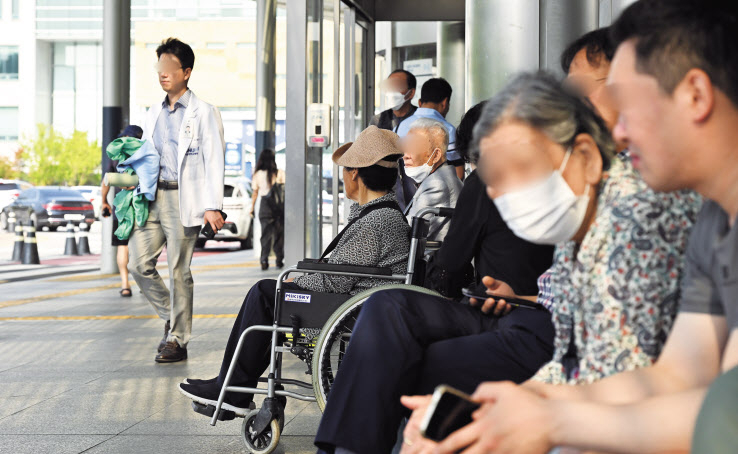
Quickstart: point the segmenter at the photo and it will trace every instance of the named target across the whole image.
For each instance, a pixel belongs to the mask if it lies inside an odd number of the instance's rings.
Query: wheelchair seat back
[[[277,324],[285,326],[293,326],[293,316],[299,317],[299,328],[322,328],[325,323],[340,306],[352,296],[348,294],[322,293],[299,289],[297,290],[285,289],[281,289],[279,297],[280,302],[277,313]]]

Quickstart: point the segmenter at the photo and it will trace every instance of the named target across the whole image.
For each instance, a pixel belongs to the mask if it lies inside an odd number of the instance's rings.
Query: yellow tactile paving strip
[[[101,291],[115,288],[120,286],[120,283],[113,283],[100,286],[71,290],[21,299],[0,302],[0,309],[4,308],[53,299]],[[257,261],[246,262],[233,264],[192,266],[192,274],[198,274],[204,272],[222,269],[233,268],[254,268],[260,266]],[[76,281],[80,282],[94,280],[103,279],[118,276],[116,275],[80,275],[54,279],[56,281]],[[0,318],[0,320],[17,320],[20,318],[14,318]],[[162,275],[162,278],[166,280],[169,275]],[[64,318],[49,318],[49,320],[60,319]],[[157,266],[157,268],[166,268],[166,266]]]
[[[13,317],[0,317],[0,321],[68,321],[91,320],[117,320],[140,319],[158,319],[159,317],[155,315],[113,315],[109,316],[47,316]],[[236,318],[238,314],[193,314],[193,318],[200,319],[229,318]]]

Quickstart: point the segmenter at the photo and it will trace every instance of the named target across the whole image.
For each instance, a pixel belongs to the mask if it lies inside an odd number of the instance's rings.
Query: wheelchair
[[[254,331],[271,332],[270,362],[267,377],[259,378],[259,383],[266,383],[266,388],[258,388],[229,386],[236,361],[231,361],[216,406],[192,402],[193,409],[197,412],[211,417],[210,425],[215,426],[218,420],[233,420],[237,416],[234,412],[221,408],[227,392],[245,393],[266,396],[260,409],[253,407],[243,418],[241,437],[248,451],[254,454],[267,454],[276,450],[284,424],[284,410],[287,397],[310,402],[316,402],[322,412],[325,407],[329,392],[341,364],[362,304],[375,292],[391,289],[409,289],[430,295],[441,296],[436,292],[423,287],[425,272],[425,254],[439,248],[441,243],[427,240],[429,222],[424,216],[450,217],[454,214],[452,208],[424,208],[412,219],[410,249],[406,274],[393,274],[391,268],[385,268],[332,264],[306,259],[284,270],[278,277],[273,325],[257,325],[249,327],[240,335],[233,357],[239,357],[247,333]],[[399,283],[371,288],[355,295],[322,293],[305,290],[283,290],[282,283],[293,273],[313,273],[394,280]],[[311,383],[282,377],[282,356],[285,352],[295,355],[307,365],[306,373],[312,376]],[[285,386],[312,390],[312,394],[284,389]]]

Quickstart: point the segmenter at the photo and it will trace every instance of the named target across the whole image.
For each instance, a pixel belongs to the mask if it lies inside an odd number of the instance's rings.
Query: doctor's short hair
[[[496,95],[488,100],[474,129],[472,148],[476,161],[479,157],[479,144],[482,138],[489,136],[498,127],[505,122],[514,121],[525,124],[541,132],[554,142],[566,147],[573,146],[576,136],[583,133],[590,135],[599,149],[603,163],[603,170],[609,169],[611,159],[616,155],[616,145],[605,123],[587,100],[562,86],[553,75],[543,72],[536,73],[523,73],[515,77]]]
[[[422,130],[430,141],[433,148],[440,148],[444,154],[447,151],[449,143],[449,134],[445,126],[440,122],[434,119],[421,117],[413,122],[409,127],[409,131],[418,130]]]
[[[178,58],[182,66],[183,70],[188,68],[192,69],[194,67],[195,57],[193,50],[189,45],[176,38],[171,37],[162,41],[162,43],[156,48],[157,59],[159,59],[162,54],[170,54]]]

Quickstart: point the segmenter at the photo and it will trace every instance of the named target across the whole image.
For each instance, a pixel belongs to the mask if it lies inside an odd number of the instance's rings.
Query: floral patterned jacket
[[[539,282],[551,288],[539,288],[539,302],[549,304],[556,331],[553,359],[538,371],[534,379],[550,383],[590,383],[615,373],[651,365],[658,357],[676,316],[679,297],[679,285],[687,239],[701,205],[701,197],[690,191],[659,193],[649,189],[628,160],[614,159],[608,174],[600,186],[596,218],[579,247],[573,241],[557,246],[552,267]],[[576,357],[564,359],[572,342],[576,349]]]

